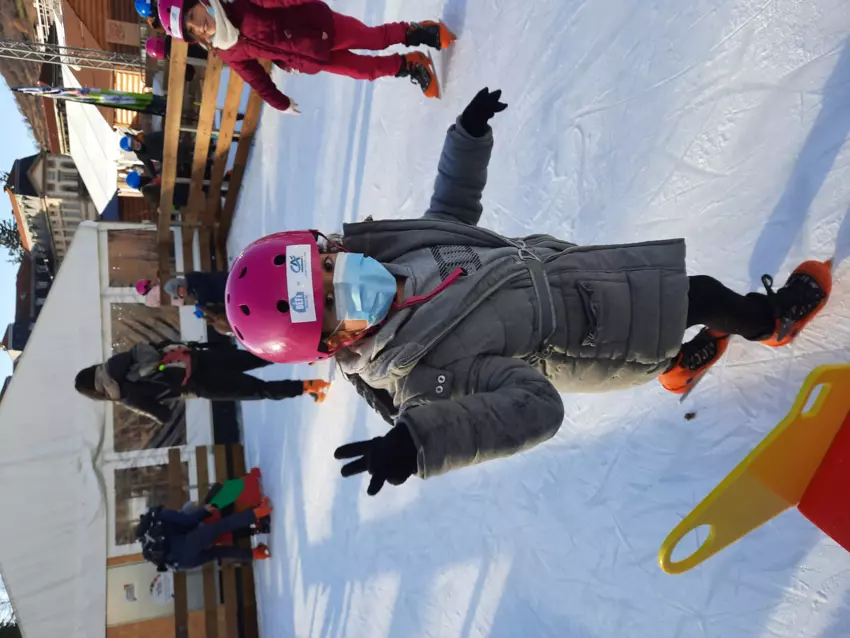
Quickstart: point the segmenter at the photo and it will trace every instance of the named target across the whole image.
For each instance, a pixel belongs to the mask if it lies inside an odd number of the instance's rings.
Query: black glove
[[[473,137],[483,137],[489,130],[489,120],[496,114],[506,109],[508,105],[499,101],[502,91],[498,90],[491,93],[485,86],[472,100],[461,115],[460,122],[463,128]]]
[[[368,471],[372,477],[367,490],[370,496],[376,495],[381,489],[386,481],[393,485],[400,485],[417,471],[417,451],[407,427],[400,424],[393,428],[387,435],[369,440],[347,444],[337,448],[334,454],[336,459],[357,459],[348,463],[341,468],[342,477],[349,477]]]

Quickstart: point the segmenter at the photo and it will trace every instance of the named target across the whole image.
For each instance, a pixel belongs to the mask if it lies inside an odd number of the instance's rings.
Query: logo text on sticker
[[[305,267],[304,258],[300,256],[292,255],[289,257],[290,265],[290,269],[293,273],[300,274],[305,272]]]
[[[300,313],[305,313],[310,309],[310,304],[307,295],[303,292],[299,292],[290,298],[290,306],[293,311]]]
[[[290,319],[294,324],[315,322],[317,318],[318,311],[314,295],[311,246],[307,244],[287,245],[286,252],[286,290],[292,312]]]

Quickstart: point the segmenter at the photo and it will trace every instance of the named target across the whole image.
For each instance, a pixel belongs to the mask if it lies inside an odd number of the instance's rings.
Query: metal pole
[[[53,44],[45,44],[37,42],[12,40],[8,38],[0,38],[0,58],[6,58],[50,64],[66,65],[83,68],[103,70],[112,70],[121,68],[136,69],[142,69],[144,65],[141,56],[122,53],[62,46]]]

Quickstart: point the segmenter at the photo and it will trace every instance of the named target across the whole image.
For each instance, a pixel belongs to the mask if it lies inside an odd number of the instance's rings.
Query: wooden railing
[[[221,191],[238,117],[244,82],[236,73],[230,73],[225,100],[218,129],[213,163],[206,196],[203,191],[204,179],[214,125],[222,67],[222,61],[211,51],[206,65],[202,99],[197,122],[189,198],[177,222],[182,231],[183,263],[177,266],[184,272],[194,270],[193,248],[196,232],[199,239],[201,270],[210,271],[213,267],[213,257],[218,270],[226,268],[227,260],[226,244],[248,158],[261,111],[262,99],[252,90],[242,121],[234,165],[231,171],[226,199],[222,208]],[[175,38],[172,42],[168,84],[168,106],[164,125],[165,135],[159,215],[158,219],[159,281],[165,283],[173,274],[172,254],[173,244],[171,229],[175,222],[172,217],[177,164],[177,151],[183,113],[187,44]]]

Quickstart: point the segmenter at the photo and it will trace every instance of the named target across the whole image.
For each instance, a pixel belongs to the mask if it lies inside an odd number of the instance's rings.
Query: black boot
[[[773,278],[766,274],[761,278],[776,321],[775,331],[762,341],[768,345],[777,346],[788,344],[821,309],[829,296],[832,282],[829,262],[808,261],[797,268],[779,290],[773,291]]]
[[[271,532],[271,528],[270,517],[265,517],[267,518],[259,519],[255,525],[254,532],[256,534],[268,534]]]
[[[406,46],[412,47],[424,45],[439,50],[447,48],[456,38],[453,33],[446,28],[442,23],[434,21],[422,21],[409,23],[405,42]]]
[[[420,52],[415,52],[402,56],[402,64],[400,70],[395,76],[401,78],[410,78],[411,82],[418,85],[427,97],[439,97],[440,92],[437,78],[432,66],[429,58]]]
[[[728,347],[729,335],[721,332],[704,328],[690,341],[682,345],[679,354],[664,373],[659,376],[659,380],[664,388],[675,394],[686,394],[723,355]]]

